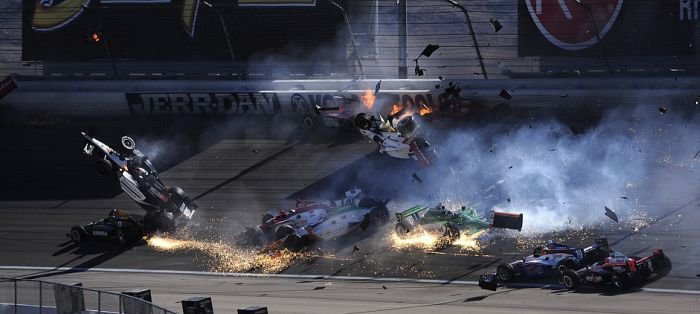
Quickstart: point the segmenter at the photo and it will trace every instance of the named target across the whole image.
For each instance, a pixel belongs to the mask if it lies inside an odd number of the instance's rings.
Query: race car
[[[660,250],[656,250],[652,255],[643,258],[633,257],[628,257],[623,254],[616,252],[611,253],[604,261],[600,261],[579,270],[568,269],[562,276],[562,280],[566,288],[570,290],[575,290],[584,285],[599,287],[611,287],[616,290],[627,290],[635,284],[641,284],[654,274],[661,276],[665,276],[671,270],[671,260]]]
[[[94,240],[103,240],[115,242],[122,246],[136,242],[141,239],[145,234],[142,224],[135,218],[131,216],[125,210],[113,209],[107,218],[95,221],[85,225],[77,225],[72,227],[67,235],[71,240],[77,244],[81,244],[87,241]]]
[[[96,159],[95,169],[98,174],[105,176],[116,176],[123,191],[146,211],[145,222],[147,226],[166,231],[186,225],[190,221],[198,206],[185,193],[180,187],[168,187],[160,179],[158,173],[146,156],[136,149],[134,140],[127,136],[122,136],[121,141],[123,152],[119,152],[93,137],[81,131],[86,143],[82,152]]]
[[[386,120],[379,114],[375,113],[371,114],[363,113],[358,113],[355,118],[355,126],[359,129],[360,133],[377,144],[378,152],[383,154],[384,153],[392,157],[402,159],[414,159],[419,161],[426,165],[430,165],[434,160],[436,155],[429,142],[422,137],[416,135],[415,131],[418,127],[418,123],[413,119],[412,115],[402,116],[398,114],[389,115]]]
[[[499,212],[492,211],[490,219],[487,219],[478,214],[474,208],[462,206],[461,210],[455,211],[447,210],[441,203],[438,206],[430,207],[418,205],[396,214],[397,222],[395,226],[395,233],[402,238],[406,237],[418,228],[443,238],[447,244],[451,243],[459,237],[460,233],[464,232],[469,234],[473,234],[479,231],[495,228],[499,228],[512,229],[520,231],[522,228],[523,218],[523,214],[519,214]]]
[[[386,205],[389,200],[377,200],[367,197],[360,198],[361,189],[353,189],[346,192],[343,199],[327,203],[304,201],[300,202],[302,210],[298,211],[293,211],[270,218],[253,231],[247,231],[240,237],[247,238],[254,236],[258,238],[257,243],[267,243],[262,251],[271,251],[283,248],[294,251],[299,251],[311,245],[318,240],[332,240],[357,230],[366,230],[372,225],[378,225],[386,223],[389,219],[389,213]],[[250,244],[257,241],[249,241]]]
[[[521,260],[512,263],[502,264],[497,267],[496,275],[498,280],[504,282],[509,282],[521,278],[535,279],[538,278],[558,278],[563,273],[570,269],[575,270],[579,269],[605,259],[611,252],[607,239],[606,238],[596,239],[594,244],[586,248],[580,249],[557,243],[551,241],[544,246],[535,248],[532,255],[525,257]]]

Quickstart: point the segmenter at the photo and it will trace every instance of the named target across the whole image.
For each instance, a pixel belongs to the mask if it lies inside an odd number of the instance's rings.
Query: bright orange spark
[[[419,114],[422,116],[429,114],[433,112],[431,108],[427,107],[425,104],[422,104],[420,109],[419,110]]]

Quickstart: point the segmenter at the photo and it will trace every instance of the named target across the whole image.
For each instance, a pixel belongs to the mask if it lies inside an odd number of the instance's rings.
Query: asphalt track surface
[[[296,198],[323,194],[337,182],[353,184],[352,174],[369,162],[388,162],[374,153],[374,146],[355,137],[328,133],[309,137],[272,137],[269,127],[252,123],[243,130],[232,131],[213,122],[180,121],[162,122],[157,133],[141,121],[58,121],[53,123],[7,126],[0,131],[7,144],[2,147],[2,192],[0,228],[0,266],[63,267],[54,271],[30,272],[0,271],[0,276],[18,276],[59,281],[72,276],[108,289],[139,286],[160,287],[167,304],[182,299],[182,288],[169,287],[170,276],[107,276],[98,278],[91,272],[79,273],[92,268],[113,268],[190,271],[209,271],[205,264],[197,261],[196,253],[164,254],[142,245],[120,249],[103,245],[76,246],[64,236],[71,226],[102,218],[113,208],[123,208],[139,213],[140,209],[120,191],[114,180],[96,176],[80,151],[82,145],[78,131],[100,124],[98,136],[113,144],[126,129],[130,135],[151,141],[152,146],[162,146],[155,160],[165,182],[181,187],[200,204],[199,221],[201,225],[213,224],[219,233],[238,234],[244,226],[257,224],[265,209],[291,206]],[[476,280],[481,273],[494,270],[497,265],[530,253],[512,243],[504,243],[476,254],[451,248],[436,252],[389,250],[376,236],[358,235],[335,246],[331,257],[322,256],[293,264],[282,272],[286,274],[438,279],[448,282]],[[399,301],[420,307],[435,307],[446,312],[457,310],[452,306],[471,306],[467,298],[490,294],[473,287],[454,288],[450,285],[400,284],[401,293],[389,294],[376,283],[333,283],[323,291],[314,291],[311,286],[280,279],[240,279],[256,288],[227,297],[229,290],[210,290],[192,287],[192,294],[207,291],[227,299],[230,304],[275,302],[290,312],[304,313],[308,304],[338,306],[338,312],[368,312],[392,308],[400,309]],[[698,229],[700,198],[693,184],[685,190],[670,191],[646,205],[665,209],[665,214],[639,232],[624,230],[602,230],[580,237],[569,237],[568,245],[587,245],[597,236],[606,235],[617,250],[633,255],[649,254],[654,248],[662,248],[674,263],[670,275],[647,284],[646,288],[700,290],[700,233]],[[577,295],[538,289],[503,290],[471,310],[490,311],[489,305],[502,306],[504,312],[515,310],[550,311],[570,302],[596,305],[590,311],[613,312],[658,312],[660,304],[675,304],[674,312],[690,311],[698,297],[662,296],[647,297],[648,291],[598,299],[599,293]],[[558,300],[552,305],[530,305],[509,300]],[[223,131],[210,134],[200,131],[203,124]],[[660,185],[667,179],[661,175],[652,181]],[[356,300],[374,300],[359,308]],[[321,297],[336,287],[340,288],[331,296]],[[239,279],[215,279],[236,283]],[[191,140],[193,133],[198,139],[194,145]],[[355,294],[345,294],[344,289],[353,290]],[[635,310],[620,305],[630,303]],[[388,232],[389,226],[376,233]],[[281,292],[283,296],[267,297]]]

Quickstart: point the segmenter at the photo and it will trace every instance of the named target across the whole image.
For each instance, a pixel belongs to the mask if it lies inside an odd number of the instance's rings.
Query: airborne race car
[[[366,197],[360,198],[361,190],[355,189],[345,192],[345,198],[327,203],[312,201],[298,201],[296,209],[282,212],[276,216],[267,215],[263,217],[263,223],[255,228],[248,228],[238,239],[238,244],[250,246],[264,246],[263,251],[272,251],[277,249],[284,248],[294,251],[299,251],[319,240],[332,240],[357,230],[367,230],[370,225],[387,223],[389,217],[389,213],[386,207],[387,201],[381,201]]]
[[[73,226],[67,236],[78,245],[90,240],[103,240],[116,242],[121,246],[136,242],[142,238],[145,234],[141,223],[135,218],[129,215],[126,211],[116,209],[112,210],[107,218],[95,221],[85,225],[79,225]]]
[[[460,211],[454,211],[446,210],[444,206],[428,207],[419,205],[399,213],[396,213],[397,223],[395,226],[395,231],[398,236],[402,238],[407,236],[419,227],[428,232],[436,235],[445,239],[448,244],[454,242],[459,236],[462,231],[471,234],[484,230],[489,230],[492,228],[503,228],[508,229],[521,230],[523,221],[523,214],[517,214],[491,211],[492,215],[490,221],[478,214],[474,208],[468,208],[463,206]]]
[[[416,135],[415,131],[418,127],[418,125],[411,115],[403,117],[399,116],[401,112],[389,116],[386,121],[380,114],[373,114],[359,113],[355,118],[354,122],[360,133],[377,144],[379,153],[385,153],[392,157],[402,159],[415,159],[429,166],[435,160],[434,151],[430,147],[430,143],[423,138]]]
[[[557,278],[568,270],[577,270],[594,263],[605,259],[611,252],[607,239],[603,238],[601,239],[596,239],[594,245],[581,249],[568,246],[561,244],[550,242],[543,247],[538,247],[534,249],[533,255],[528,256],[519,261],[499,265],[496,272],[497,280],[504,282],[509,282],[519,278],[526,278],[530,279],[543,278]]]
[[[87,142],[82,152],[96,159],[95,169],[98,174],[105,176],[116,175],[124,192],[147,212],[144,221],[146,226],[164,230],[168,230],[186,225],[192,217],[198,206],[178,187],[168,187],[161,181],[157,172],[147,157],[135,148],[135,142],[129,137],[125,136],[120,140],[125,152],[121,153],[83,132],[82,135]]]
[[[641,284],[653,274],[660,276],[665,276],[671,270],[671,261],[661,250],[657,250],[652,255],[643,258],[633,257],[628,257],[621,253],[615,252],[603,261],[597,262],[589,266],[576,271],[572,269],[567,270],[562,276],[562,280],[566,288],[570,290],[576,290],[582,285],[587,285],[599,287],[606,287],[611,286],[617,291],[629,289],[634,284]]]

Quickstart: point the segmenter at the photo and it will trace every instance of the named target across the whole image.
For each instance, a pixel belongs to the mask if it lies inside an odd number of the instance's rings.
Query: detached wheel
[[[513,269],[510,265],[504,264],[498,266],[496,274],[498,279],[499,280],[503,282],[511,282],[514,278],[515,273]]]
[[[314,117],[309,115],[305,115],[302,121],[302,125],[307,129],[312,130],[316,128],[316,122]]]
[[[135,142],[131,137],[127,136],[123,136],[121,139],[121,143],[124,148],[128,151],[130,152],[134,150],[136,146],[135,143]]]
[[[370,120],[366,113],[359,113],[355,118],[354,120],[355,126],[361,129],[365,130],[369,129],[370,125]]]
[[[81,226],[74,226],[73,228],[72,226],[70,233],[70,237],[72,241],[78,244],[83,243],[86,239],[87,233],[85,229]]]
[[[579,282],[579,278],[577,274],[577,273],[572,270],[569,269],[563,274],[562,279],[563,282],[565,287],[569,290],[576,290],[578,286]]]
[[[113,173],[114,168],[111,162],[105,159],[101,159],[95,162],[95,170],[98,175],[103,176],[107,176]]]

